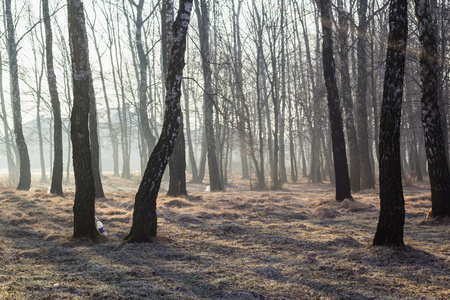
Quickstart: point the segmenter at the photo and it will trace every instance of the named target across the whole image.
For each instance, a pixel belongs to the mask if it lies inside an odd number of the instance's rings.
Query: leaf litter
[[[7,187],[0,188],[0,299],[264,299],[450,299],[450,220],[425,220],[430,204],[429,184],[421,183],[404,189],[406,206],[405,241],[407,247],[400,249],[370,246],[378,220],[379,206],[378,191],[374,189],[353,194],[355,201],[347,200],[337,202],[333,200],[334,191],[329,184],[312,184],[304,180],[297,184],[285,184],[282,191],[249,191],[247,182],[234,179],[230,188],[224,193],[205,192],[206,184],[188,184],[189,197],[170,198],[161,193],[158,199],[158,236],[152,244],[125,244],[122,239],[131,227],[134,197],[138,179],[128,181],[108,176],[104,182],[107,198],[96,200],[96,213],[108,232],[107,241],[100,243],[72,239],[72,222],[73,188],[63,197],[47,194],[45,187],[26,192]]]

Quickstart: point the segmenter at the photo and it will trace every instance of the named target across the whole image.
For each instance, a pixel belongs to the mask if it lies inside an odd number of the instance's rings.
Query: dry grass
[[[171,198],[161,195],[158,200],[159,229],[157,241],[150,244],[126,244],[121,240],[130,228],[135,191],[139,183],[109,178],[106,182],[115,188],[105,187],[108,199],[97,200],[97,215],[104,222],[109,241],[97,244],[71,239],[73,193],[61,198],[47,194],[45,187],[22,193],[5,187],[0,189],[0,299],[275,299],[448,299],[450,295],[450,221],[425,221],[430,206],[429,193],[425,184],[405,188],[406,208],[405,241],[408,246],[404,249],[394,249],[370,246],[378,220],[378,198],[376,189],[354,194],[355,201],[346,200],[340,203],[333,201],[334,188],[326,184],[286,184],[283,191],[265,192],[250,191],[237,179],[225,194],[205,192],[205,185],[189,185],[190,196],[185,198]]]

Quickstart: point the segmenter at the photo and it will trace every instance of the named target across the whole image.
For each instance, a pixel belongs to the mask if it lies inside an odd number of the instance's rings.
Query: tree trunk
[[[198,19],[199,29],[201,42],[200,43],[201,52],[204,83],[204,125],[206,136],[209,175],[211,191],[222,191],[223,187],[220,178],[216,152],[214,128],[213,123],[213,108],[214,100],[212,84],[212,75],[210,57],[209,32],[210,22],[207,4],[205,0],[201,0],[199,5],[199,0],[195,0],[196,11]]]
[[[73,106],[71,120],[71,136],[73,148],[73,161],[76,189],[73,209],[74,213],[74,238],[84,238],[95,239],[99,236],[95,224],[95,191],[94,178],[92,166],[88,123],[89,107],[92,100],[92,76],[89,62],[88,43],[85,25],[84,10],[81,0],[68,0],[68,12],[69,34],[70,45],[72,61],[73,99]]]
[[[444,135],[441,115],[439,86],[440,66],[439,52],[437,24],[432,5],[430,0],[421,1],[415,0],[415,11],[418,22],[419,34],[419,39],[421,43],[420,63],[421,69],[421,78],[422,96],[421,100],[422,114],[422,121],[424,130],[426,153],[428,164],[428,169],[431,188],[432,217],[439,217],[450,216],[450,176],[447,158]]]
[[[89,138],[90,142],[91,154],[91,159],[94,179],[95,189],[95,198],[105,198],[101,179],[100,164],[100,153],[98,136],[97,117],[96,99],[93,84],[92,77],[91,75],[90,89],[89,87],[90,96],[89,94],[90,101],[89,106]]]
[[[372,173],[372,168],[370,160],[369,142],[368,135],[368,118],[366,101],[367,103],[367,71],[366,62],[367,58],[366,51],[366,42],[367,20],[366,14],[367,12],[367,0],[360,0],[358,9],[359,23],[357,30],[358,34],[357,39],[358,74],[357,87],[357,106],[358,146],[360,155],[361,175],[361,189],[374,188],[374,181]]]
[[[185,145],[185,140],[183,128],[183,118],[181,114],[181,122],[179,131],[178,136],[176,140],[174,150],[169,160],[169,168],[170,174],[169,187],[167,195],[172,197],[176,197],[184,195],[188,195],[186,184],[186,168]]]
[[[181,115],[181,122],[179,132],[172,155],[169,160],[169,188],[167,194],[168,196],[177,197],[183,195],[187,195],[186,184],[186,162],[185,143],[183,127],[183,115]],[[162,22],[162,29],[163,67],[164,80],[167,75],[168,69],[167,71],[170,55],[170,51],[173,41],[173,30],[172,32],[174,14],[173,9],[173,1],[169,0],[170,1],[164,1],[162,5],[163,8],[161,12]]]
[[[372,245],[391,246],[404,246],[403,237],[403,232],[405,217],[404,199],[402,187],[400,156],[400,129],[405,61],[407,35],[408,31],[407,24],[407,0],[391,0],[389,12],[389,32],[385,74],[383,92],[382,111],[381,109],[379,150],[380,156],[380,213],[379,220],[375,236]]]
[[[144,0],[139,0],[136,6],[136,18],[135,22],[136,26],[136,47],[138,52],[139,62],[139,111],[142,129],[147,145],[148,152],[152,150],[154,146],[154,141],[155,139],[152,134],[150,129],[148,116],[147,111],[147,67],[148,63],[146,54],[143,47],[142,35],[143,21],[142,15],[143,11]]]
[[[20,162],[20,174],[19,183],[17,189],[20,190],[29,190],[31,185],[31,180],[30,161],[27,146],[23,134],[22,126],[21,105],[19,83],[17,57],[17,45],[15,41],[15,32],[11,9],[11,0],[5,0],[5,8],[7,32],[7,44],[9,59],[9,69],[11,85],[11,93],[13,110],[14,130],[16,138],[16,144],[18,149]]]
[[[351,91],[351,85],[348,58],[348,18],[344,10],[342,0],[338,0],[339,31],[338,35],[340,47],[339,53],[340,57],[341,78],[342,86],[342,93],[343,105],[345,113],[345,122],[349,147],[350,169],[350,183],[352,191],[356,192],[360,190],[360,174],[361,170],[358,144],[357,133],[354,121],[353,110],[353,103]]]
[[[48,0],[42,0],[43,9],[43,13],[46,37],[46,52],[47,72],[47,76],[53,113],[54,123],[53,141],[54,153],[52,180],[50,190],[51,193],[59,195],[63,194],[62,184],[63,172],[63,150],[62,129],[62,125],[60,103],[57,88],[56,76],[54,71],[53,58],[53,36],[51,26],[51,22],[49,14]]]
[[[281,10],[280,21],[280,37],[281,41],[280,50],[281,54],[280,65],[281,73],[280,90],[280,108],[279,143],[279,167],[280,177],[281,183],[287,183],[287,178],[286,164],[285,162],[286,158],[285,141],[285,132],[286,110],[286,97],[287,99],[286,90],[286,47],[287,41],[285,31],[285,14],[286,8],[284,0],[281,0],[279,5]]]
[[[4,139],[6,150],[6,154],[8,166],[8,178],[10,183],[16,183],[19,177],[19,175],[16,164],[14,160],[13,152],[12,148],[13,148],[10,138],[10,131],[8,123],[5,104],[3,84],[3,60],[0,52],[0,92],[1,114],[1,118],[3,122],[4,135]]]
[[[183,69],[185,64],[184,55],[186,48],[186,38],[192,5],[192,0],[181,0],[178,12],[178,16],[173,25],[174,41],[171,51],[171,58],[169,63],[167,80],[166,81],[166,98],[165,102],[166,106],[163,127],[160,138],[151,155],[138,191],[136,195],[133,216],[133,224],[129,234],[124,238],[129,242],[151,242],[156,235],[157,229],[156,201],[162,177],[170,156],[174,148],[181,122],[181,107],[180,103],[181,93],[181,84]]]
[[[199,181],[198,176],[198,171],[193,148],[192,141],[190,126],[190,121],[189,100],[189,88],[185,86],[187,85],[185,81],[182,82],[185,104],[186,126],[187,140],[189,155],[189,160],[192,174],[192,178],[191,182],[197,182]],[[189,62],[189,55],[187,55],[187,59]]]

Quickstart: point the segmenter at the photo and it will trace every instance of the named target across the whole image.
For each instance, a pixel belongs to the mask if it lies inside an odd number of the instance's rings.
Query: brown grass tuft
[[[333,219],[340,215],[340,213],[334,209],[322,206],[318,206],[320,207],[315,208],[312,213],[317,217],[331,219]]]

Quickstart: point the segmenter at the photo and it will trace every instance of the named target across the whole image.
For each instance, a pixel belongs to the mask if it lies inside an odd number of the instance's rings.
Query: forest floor
[[[297,184],[285,184],[282,191],[249,191],[248,181],[232,180],[224,193],[205,192],[206,185],[188,185],[190,196],[183,198],[169,198],[164,195],[164,185],[158,201],[158,237],[152,244],[127,244],[122,240],[131,226],[134,198],[139,182],[138,178],[129,181],[111,178],[104,178],[107,199],[96,200],[96,214],[107,230],[107,241],[96,243],[71,239],[72,223],[73,188],[67,188],[65,198],[47,194],[45,186],[34,181],[32,191],[18,191],[6,186],[0,188],[0,299],[450,299],[450,220],[425,220],[430,204],[429,184],[416,182],[411,186],[404,188],[406,207],[405,240],[407,247],[398,249],[371,246],[378,220],[379,208],[378,189],[367,190],[354,194],[355,201],[346,200],[340,203],[333,200],[334,188],[329,184],[312,184],[304,180]]]

